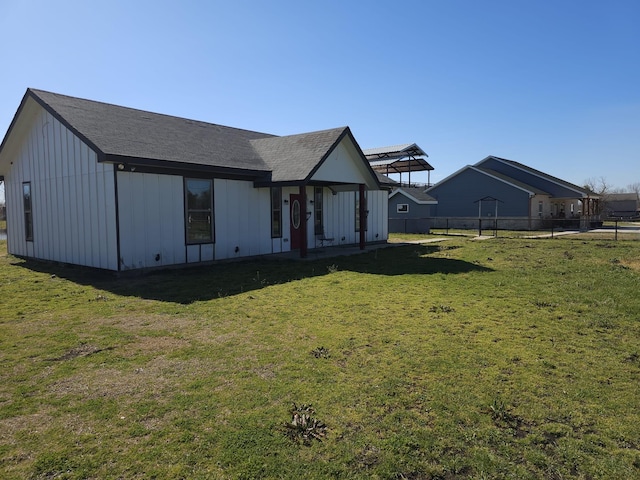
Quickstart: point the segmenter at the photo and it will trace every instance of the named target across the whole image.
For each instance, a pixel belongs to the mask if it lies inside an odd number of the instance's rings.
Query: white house
[[[0,176],[5,182],[8,252],[14,255],[119,271],[204,262],[300,250],[302,258],[323,239],[331,238],[333,245],[364,244],[385,241],[388,235],[388,192],[381,185],[348,127],[282,137],[143,111],[31,89],[27,90],[0,147]]]

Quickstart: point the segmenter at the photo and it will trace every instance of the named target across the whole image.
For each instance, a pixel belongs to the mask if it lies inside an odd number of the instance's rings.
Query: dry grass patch
[[[640,258],[636,258],[632,259],[625,259],[621,261],[621,264],[627,267],[636,271],[640,271]]]

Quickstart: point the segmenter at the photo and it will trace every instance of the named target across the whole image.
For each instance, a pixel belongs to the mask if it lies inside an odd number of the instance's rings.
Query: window
[[[543,215],[543,202],[541,201],[539,201],[538,208],[538,213],[539,217],[542,217]]]
[[[272,238],[278,238],[282,237],[282,194],[281,187],[271,187],[271,226],[272,232],[271,234]]]
[[[397,213],[408,213],[409,211],[409,205],[407,204],[397,204]]]
[[[26,241],[33,241],[33,225],[32,208],[31,187],[31,183],[26,181],[23,185],[23,199],[24,207],[25,229],[25,237]]]
[[[323,220],[323,187],[314,187],[314,235],[324,235]]]
[[[213,213],[212,202],[213,198],[212,193],[212,180],[204,179],[185,179],[186,229],[186,238],[188,244],[209,243],[213,243]]]
[[[359,192],[355,192],[355,231],[358,232],[360,231],[360,197]],[[367,206],[367,195],[365,190],[364,195],[364,202],[365,220],[364,218],[365,231],[367,231],[368,226],[367,217],[368,213]]]

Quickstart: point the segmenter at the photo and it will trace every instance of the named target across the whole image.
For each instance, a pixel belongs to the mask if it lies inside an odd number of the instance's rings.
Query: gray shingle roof
[[[370,167],[348,127],[343,127],[289,136],[279,136],[155,113],[38,90],[28,89],[0,147],[0,155],[22,110],[28,102],[35,101],[93,149],[101,162],[123,163],[127,165],[174,171],[197,171],[250,179],[262,185],[273,182],[303,184],[309,180],[343,138],[348,137],[358,152],[364,165],[368,168],[375,183],[379,185],[379,180]],[[341,178],[334,178],[335,183],[341,183]]]
[[[574,184],[548,174],[523,164],[516,161],[494,156],[488,157],[489,158],[493,158],[535,175],[541,177],[570,189],[578,191],[584,195],[593,197],[594,193],[584,188]],[[477,165],[481,164],[485,159],[475,164]]]
[[[634,192],[630,193],[609,193],[604,195],[605,201],[635,201],[635,202],[639,201],[639,195]]]
[[[402,193],[411,197],[421,203],[425,202],[430,202],[437,203],[437,200],[433,197],[426,193],[425,194],[426,187],[406,187],[402,186],[393,191],[396,193]]]
[[[126,157],[241,169],[266,171],[270,169],[251,147],[250,140],[272,137],[268,134],[234,128],[139,110],[37,90],[31,89],[27,91],[42,105],[57,116],[76,133],[106,156],[113,155]]]
[[[376,175],[379,184],[384,185],[388,187],[398,186],[399,182],[396,181],[385,175],[378,172],[373,171]]]
[[[255,150],[269,168],[273,171],[271,181],[276,182],[283,182],[307,179],[348,131],[348,127],[343,127],[321,131],[280,137],[274,137],[255,139],[250,142]]]

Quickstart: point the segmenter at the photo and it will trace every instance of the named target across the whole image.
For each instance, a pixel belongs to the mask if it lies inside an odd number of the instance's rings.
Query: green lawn
[[[0,479],[231,478],[530,479],[640,479],[640,242],[577,238],[538,240],[500,238],[478,241],[453,236],[438,243],[392,247],[365,254],[319,261],[254,261],[117,279],[109,274],[21,260],[7,255],[5,241],[0,244]],[[288,428],[293,405],[313,404],[308,430]]]

